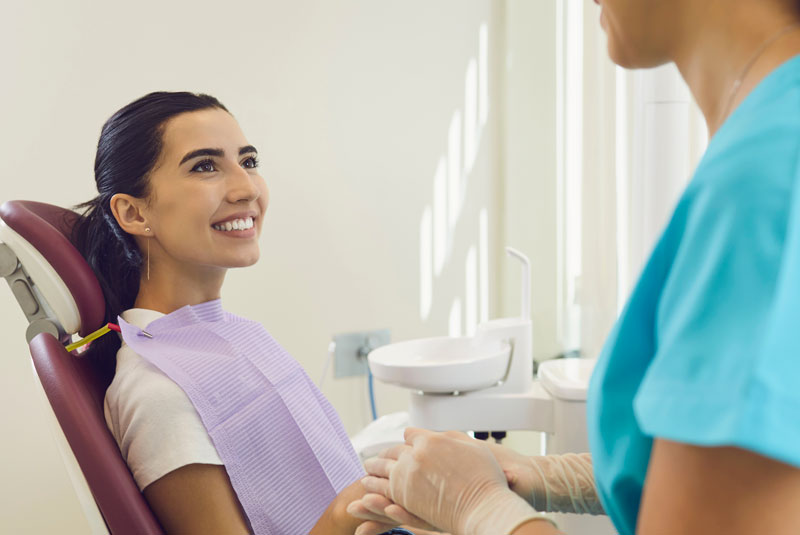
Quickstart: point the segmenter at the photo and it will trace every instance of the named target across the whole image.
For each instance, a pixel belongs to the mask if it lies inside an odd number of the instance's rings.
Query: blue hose
[[[373,421],[377,419],[377,414],[374,394],[373,377],[370,369],[368,367],[368,387],[370,402],[371,413]]]

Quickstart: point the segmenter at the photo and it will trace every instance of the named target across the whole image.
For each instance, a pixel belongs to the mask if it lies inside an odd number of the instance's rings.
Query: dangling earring
[[[147,241],[147,279],[149,282],[150,278],[150,239],[148,236]],[[151,231],[150,227],[146,227],[145,230],[148,233],[152,232]]]

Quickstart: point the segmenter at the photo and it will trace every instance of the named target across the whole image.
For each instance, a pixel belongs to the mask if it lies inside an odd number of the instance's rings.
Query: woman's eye
[[[191,171],[194,172],[205,173],[212,172],[216,171],[214,164],[211,160],[205,160],[200,162],[193,167]]]
[[[246,159],[242,162],[242,166],[249,169],[256,168],[258,167],[259,163],[258,159],[254,156],[251,156]]]

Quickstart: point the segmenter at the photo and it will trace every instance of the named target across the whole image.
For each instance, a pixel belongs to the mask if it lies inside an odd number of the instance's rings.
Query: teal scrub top
[[[591,381],[588,402],[588,427],[597,486],[602,503],[621,535],[633,535],[654,437],[701,446],[736,446],[800,467],[800,231],[800,55],[778,67],[753,90],[714,136],[695,174],[680,199],[598,361]]]

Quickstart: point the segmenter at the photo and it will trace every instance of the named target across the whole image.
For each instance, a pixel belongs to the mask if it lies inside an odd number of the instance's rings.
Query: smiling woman
[[[95,167],[98,197],[82,205],[87,209],[76,226],[74,240],[96,274],[106,297],[106,321],[120,323],[123,338],[106,337],[89,349],[89,356],[115,366],[115,375],[105,395],[105,419],[137,484],[168,533],[353,533],[360,521],[344,512],[347,504],[363,495],[361,466],[336,413],[298,364],[259,324],[225,312],[219,300],[227,268],[251,266],[259,259],[259,239],[269,198],[266,182],[258,172],[257,149],[249,143],[234,117],[213,97],[188,93],[151,93],[121,109],[108,120],[101,133]],[[137,335],[147,328],[147,342]]]

